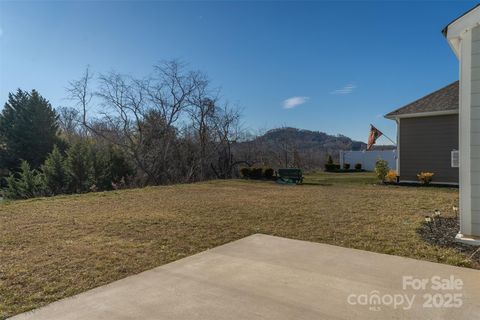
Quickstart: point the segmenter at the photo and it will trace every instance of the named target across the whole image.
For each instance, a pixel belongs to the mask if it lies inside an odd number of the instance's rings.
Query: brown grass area
[[[452,248],[437,246],[424,241],[418,234],[424,215],[438,208],[446,215],[458,200],[458,192],[454,189],[381,186],[371,184],[372,174],[318,175],[306,180],[311,183],[300,186],[279,185],[272,182],[244,181],[215,181],[204,183],[149,188],[11,202],[0,205],[0,318],[4,318],[95,287],[255,233],[260,233],[338,245],[450,264],[480,268],[477,262],[469,260],[468,255]]]

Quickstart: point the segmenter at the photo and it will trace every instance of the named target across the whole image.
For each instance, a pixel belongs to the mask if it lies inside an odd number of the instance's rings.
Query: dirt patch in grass
[[[430,214],[434,207],[446,213],[458,200],[458,190],[446,189],[381,186],[371,184],[372,177],[364,174],[356,178],[350,172],[347,177],[314,175],[308,182],[327,185],[290,186],[258,181],[215,181],[204,183],[149,188],[12,202],[0,205],[0,317],[4,318],[113,281],[255,233],[260,233],[349,247],[455,265],[479,268],[479,262],[469,259],[465,252],[426,241],[417,231],[422,226],[424,214]]]

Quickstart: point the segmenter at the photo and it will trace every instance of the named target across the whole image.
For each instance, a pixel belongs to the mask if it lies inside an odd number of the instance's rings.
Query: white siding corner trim
[[[460,78],[459,111],[459,156],[460,168],[459,173],[460,195],[460,234],[472,235],[471,220],[471,161],[470,150],[471,146],[470,142],[471,132],[471,89],[472,47],[472,30],[468,29],[461,34],[460,55]]]
[[[397,127],[397,143],[396,166],[397,176],[400,176],[400,123],[401,119],[399,118],[396,119]]]

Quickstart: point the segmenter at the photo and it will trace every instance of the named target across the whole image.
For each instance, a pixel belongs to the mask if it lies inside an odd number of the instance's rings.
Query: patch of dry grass
[[[479,268],[478,262],[468,260],[468,255],[450,248],[437,246],[422,240],[417,231],[421,226],[424,215],[438,208],[446,215],[458,200],[458,190],[451,189],[380,186],[366,183],[372,180],[371,174],[349,174],[348,176],[319,174],[312,176],[301,186],[278,185],[272,182],[244,181],[215,181],[204,183],[149,188],[11,202],[0,205],[0,317],[7,317],[92,288],[255,233],[260,233],[325,243],[457,265]]]

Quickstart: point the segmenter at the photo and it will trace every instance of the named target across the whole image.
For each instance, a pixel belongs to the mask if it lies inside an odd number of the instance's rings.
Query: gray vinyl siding
[[[417,174],[423,171],[434,172],[433,182],[444,183],[458,183],[459,177],[459,173],[458,168],[451,168],[451,150],[458,150],[459,139],[458,132],[458,115],[446,115],[426,117],[408,118],[402,118],[400,121],[400,150],[399,154],[400,158],[400,181],[417,181]]]
[[[472,220],[472,234],[480,234],[480,211],[472,210],[471,212],[472,216],[471,218]],[[475,198],[472,198],[472,208],[475,208],[475,205],[477,205],[477,203],[475,203]],[[473,195],[473,191],[472,189],[472,193]]]
[[[470,131],[470,161],[471,207],[471,217],[472,229],[471,231],[473,235],[480,235],[480,29],[476,27],[472,29],[472,39],[471,90],[471,99],[470,122],[471,126]]]

